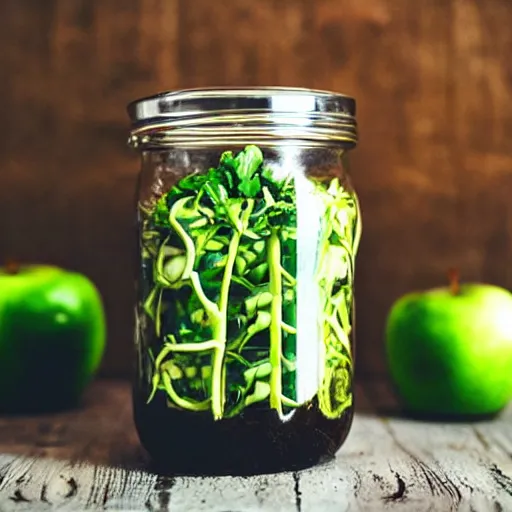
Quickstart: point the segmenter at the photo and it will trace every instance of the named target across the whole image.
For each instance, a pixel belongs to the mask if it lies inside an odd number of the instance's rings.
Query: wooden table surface
[[[222,512],[334,512],[363,510],[452,511],[512,511],[512,408],[495,419],[473,423],[428,423],[400,417],[388,386],[381,382],[370,382],[357,388],[358,409],[350,436],[334,461],[306,471],[243,478],[229,477],[216,478],[160,477],[148,470],[131,419],[130,387],[125,382],[101,381],[90,387],[83,409],[37,418],[0,418],[0,512],[17,511],[75,511],[90,510],[195,512],[199,511]]]

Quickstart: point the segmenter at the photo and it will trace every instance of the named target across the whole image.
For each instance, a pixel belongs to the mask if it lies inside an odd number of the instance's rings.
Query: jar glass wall
[[[207,91],[183,91],[155,97],[132,104],[130,112],[134,126],[131,143],[141,149],[142,163],[138,194],[138,253],[136,323],[137,376],[133,390],[135,421],[142,444],[162,470],[190,474],[245,474],[297,469],[310,466],[334,455],[350,431],[353,409],[354,264],[361,231],[359,204],[347,174],[348,150],[355,145],[353,113],[338,108],[353,104],[348,97],[295,89],[215,90]],[[289,110],[289,99],[301,97],[308,110]],[[239,116],[237,124],[230,117]]]

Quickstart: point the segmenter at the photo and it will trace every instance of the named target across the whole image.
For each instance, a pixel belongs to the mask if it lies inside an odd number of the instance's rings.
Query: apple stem
[[[450,289],[452,295],[458,295],[460,292],[460,288],[459,273],[458,269],[454,268],[450,268],[448,271],[448,277]]]
[[[15,260],[9,259],[11,260],[7,260],[4,267],[7,274],[11,275],[15,275],[19,273],[20,271],[20,263]]]

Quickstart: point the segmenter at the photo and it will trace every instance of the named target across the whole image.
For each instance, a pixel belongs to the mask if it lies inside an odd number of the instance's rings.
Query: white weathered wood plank
[[[159,510],[155,503],[164,504],[167,499],[166,490],[168,479],[162,478],[154,474],[137,470],[125,471],[117,469],[110,470],[116,472],[119,480],[123,482],[123,486],[116,489],[109,489],[104,509],[109,510],[116,510],[130,512],[144,510]]]
[[[284,474],[239,478],[230,477],[212,478],[183,478],[177,479],[171,491],[170,508],[173,512],[206,511],[217,512],[236,511],[253,512],[271,510],[275,512],[297,512],[293,475],[289,473]]]
[[[494,433],[509,432],[512,409],[508,408],[499,416],[491,420],[481,420],[470,423],[444,422],[435,421],[425,422],[399,416],[375,418],[375,430],[382,424],[395,443],[395,451],[404,458],[409,460],[419,479],[424,480],[434,495],[443,498],[443,506],[448,510],[478,510],[479,504],[485,503],[483,510],[512,510],[512,482],[510,470],[510,457],[505,453],[489,449],[494,443],[482,443],[482,438],[477,433],[481,430]],[[375,403],[391,405],[395,396],[384,382],[365,388],[376,396]],[[405,489],[404,493],[407,497],[407,482],[404,477]]]
[[[134,467],[133,456],[136,441],[127,421],[129,413],[126,406],[130,391],[123,387],[107,390],[103,407],[92,406],[92,413],[82,412],[57,417],[48,424],[26,427],[23,422],[0,420],[0,512],[109,510],[113,511],[232,512],[328,512],[355,511],[474,511],[479,512],[512,510],[512,435],[511,430],[512,408],[492,421],[453,424],[417,421],[394,414],[397,410],[394,395],[380,382],[357,392],[358,413],[348,439],[334,461],[305,471],[243,478],[229,477],[213,478],[163,477]],[[102,438],[97,446],[92,446],[95,434]],[[106,410],[115,420],[111,421],[101,415]],[[97,425],[98,431],[90,434],[91,425]],[[122,467],[115,467],[122,460],[129,461]],[[7,444],[7,437],[15,442],[11,445]]]

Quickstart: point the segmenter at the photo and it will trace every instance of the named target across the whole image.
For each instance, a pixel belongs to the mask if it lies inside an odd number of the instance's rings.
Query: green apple
[[[455,280],[450,287],[407,294],[394,303],[389,313],[386,328],[386,347],[389,370],[398,391],[410,411],[437,415],[466,416],[492,414],[502,409],[512,397],[512,294],[506,290],[496,286],[485,284],[467,284],[459,285]]]
[[[84,275],[51,266],[34,265],[22,266],[11,265],[0,269],[0,412],[31,412],[53,410],[77,405],[82,393],[100,365],[105,346],[106,330],[102,300],[93,283]]]

